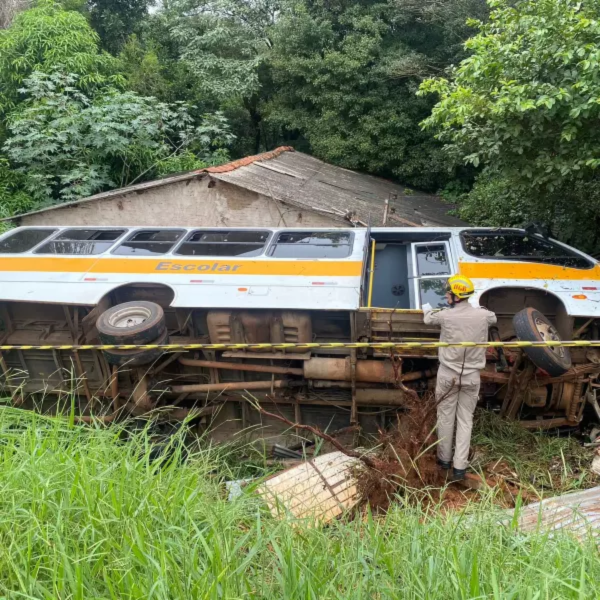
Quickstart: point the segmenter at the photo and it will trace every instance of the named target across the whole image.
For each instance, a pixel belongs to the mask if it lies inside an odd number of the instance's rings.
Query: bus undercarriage
[[[266,440],[268,444],[285,444],[297,433],[291,428],[256,411],[255,402],[286,417],[292,423],[313,425],[332,432],[356,424],[367,437],[395,421],[412,389],[420,395],[434,388],[437,361],[435,349],[388,350],[321,347],[305,351],[200,350],[146,353],[143,360],[134,359],[136,352],[116,359],[99,350],[12,350],[1,353],[2,391],[15,405],[53,413],[74,407],[82,420],[111,420],[154,413],[161,420],[192,419],[190,423],[219,441],[245,436]],[[118,288],[94,307],[20,302],[0,303],[1,345],[71,345],[104,343],[97,329],[98,318],[112,308],[128,303],[150,302],[163,308],[165,331],[162,344],[205,344],[375,342],[435,341],[439,337],[437,327],[424,325],[421,310],[363,308],[356,311],[183,309],[170,307],[172,292],[167,286],[134,284]],[[545,428],[580,424],[587,399],[594,406],[600,362],[600,354],[596,349],[571,348],[571,367],[559,376],[550,376],[519,349],[489,349],[487,366],[482,375],[482,400],[508,418],[520,418],[526,427]],[[534,307],[555,324],[563,339],[598,339],[598,323],[592,319],[571,319],[554,297],[539,290],[501,289],[482,297],[482,303],[498,314],[498,325],[489,333],[492,339],[507,341],[516,339],[512,317],[524,307]]]

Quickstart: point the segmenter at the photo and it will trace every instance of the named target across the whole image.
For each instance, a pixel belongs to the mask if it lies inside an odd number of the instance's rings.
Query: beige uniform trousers
[[[437,411],[438,459],[445,462],[452,462],[455,469],[466,469],[468,465],[468,456],[470,445],[473,421],[473,416],[478,400],[480,384],[480,372],[478,371],[462,376],[442,366],[438,372],[436,390]],[[456,436],[454,456],[452,452],[455,430]]]

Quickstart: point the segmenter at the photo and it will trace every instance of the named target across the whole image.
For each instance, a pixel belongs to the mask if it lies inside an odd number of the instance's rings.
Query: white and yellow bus
[[[490,333],[495,340],[597,339],[600,314],[600,265],[592,257],[533,231],[514,229],[424,228],[273,229],[265,228],[20,227],[0,236],[0,309],[2,346],[108,344],[234,344],[257,343],[399,342],[436,340],[437,330],[422,323],[421,304],[443,307],[446,278],[457,271],[472,278],[477,289],[473,301],[498,313],[498,327]],[[5,350],[1,359],[4,389],[23,402],[42,402],[74,388],[84,410],[102,407],[136,412],[175,403],[179,414],[194,406],[227,437],[234,430],[258,424],[258,416],[239,400],[249,390],[260,400],[276,399],[294,419],[336,429],[359,420],[366,430],[373,430],[404,403],[396,359],[402,358],[401,379],[418,391],[428,389],[435,371],[435,352],[419,347],[394,351],[322,347],[286,352],[209,349],[165,354],[156,350]],[[578,423],[600,367],[595,349],[533,348],[523,357],[518,350],[490,351],[483,393],[501,404],[503,412],[536,427]]]

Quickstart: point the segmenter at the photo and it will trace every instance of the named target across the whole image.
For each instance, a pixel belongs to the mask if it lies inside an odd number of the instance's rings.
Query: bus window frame
[[[268,247],[265,254],[269,258],[275,260],[291,260],[314,261],[327,260],[342,261],[352,259],[355,249],[355,243],[356,237],[354,231],[343,228],[325,229],[316,228],[312,229],[305,228],[299,229],[292,228],[288,229],[280,229],[274,230]],[[349,235],[349,244],[350,250],[347,256],[343,257],[321,257],[317,258],[311,257],[278,257],[271,255],[277,244],[276,240],[279,235],[284,234],[290,234],[335,233],[341,231]]]
[[[54,229],[54,232],[25,252],[15,252],[0,254],[0,256],[26,256],[33,253],[38,247],[53,239],[60,232],[61,228],[57,226],[45,225],[38,226],[21,226],[17,228],[14,228],[3,233],[0,237],[0,242],[13,235],[19,231],[37,229]]]
[[[218,228],[210,227],[208,228],[188,228],[186,233],[171,250],[169,254],[184,259],[195,260],[207,258],[225,260],[234,258],[237,259],[256,259],[265,256],[266,250],[270,247],[271,241],[276,230],[269,228]],[[245,232],[265,232],[268,234],[263,246],[262,253],[247,257],[232,255],[231,256],[215,255],[205,255],[199,256],[178,254],[180,247],[187,242],[189,237],[198,232],[217,233],[230,231]],[[219,243],[227,243],[225,242],[216,242]]]
[[[420,281],[427,279],[432,279],[448,280],[456,270],[456,262],[450,240],[435,240],[426,242],[413,242],[410,246],[412,274],[409,272],[409,281],[413,281],[413,299],[415,303],[415,309],[422,309]],[[440,245],[445,246],[449,272],[447,274],[419,275],[417,256],[417,248],[424,246],[431,246],[434,245]]]
[[[116,250],[123,244],[129,241],[132,237],[141,232],[151,230],[181,231],[183,240],[191,230],[189,228],[181,227],[138,227],[134,228],[130,228],[128,237],[120,241],[118,245],[111,248],[107,253],[112,256],[139,259],[155,258],[154,256],[146,255],[136,256],[124,254],[115,254]],[[161,256],[170,256],[182,241],[182,239],[179,239],[174,242],[169,252],[165,253],[157,254],[156,257]]]
[[[124,236],[131,232],[133,228],[126,226],[119,227],[113,226],[101,226],[97,227],[89,226],[65,226],[57,228],[59,229],[50,237],[34,248],[31,249],[27,254],[39,256],[53,257],[57,258],[64,257],[98,257],[110,254],[114,248],[116,244],[120,242]],[[84,229],[101,231],[122,229],[123,231],[112,243],[105,251],[97,254],[69,254],[41,253],[37,252],[38,248],[45,244],[55,241],[58,236],[65,231],[70,230],[81,230]]]

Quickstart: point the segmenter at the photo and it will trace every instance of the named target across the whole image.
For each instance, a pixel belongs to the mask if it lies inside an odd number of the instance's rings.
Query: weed
[[[479,410],[476,415],[473,439],[473,446],[475,450],[474,467],[481,467],[495,463],[505,463],[513,470],[521,484],[530,486],[532,490],[543,491],[545,496],[553,495],[590,487],[596,484],[596,477],[589,469],[593,454],[581,445],[577,439],[570,437],[561,437],[545,432],[535,433],[525,429],[517,422],[513,422],[503,419],[489,411]]]
[[[222,480],[235,474],[225,455],[229,451],[206,444],[191,448],[185,445],[185,430],[169,437],[169,451],[152,460],[149,429],[124,433],[121,427],[81,427],[64,420],[10,408],[0,408],[0,595],[7,598],[184,600],[193,599],[357,599],[437,598],[597,598],[600,562],[595,544],[581,544],[565,534],[521,534],[509,525],[499,525],[499,514],[491,497],[462,511],[442,514],[429,508],[425,514],[417,501],[400,497],[382,518],[368,513],[324,528],[305,528],[272,518],[251,490],[230,503],[223,497]],[[568,450],[562,447],[567,467],[570,463]]]

